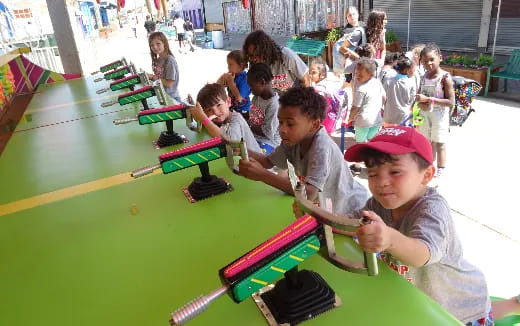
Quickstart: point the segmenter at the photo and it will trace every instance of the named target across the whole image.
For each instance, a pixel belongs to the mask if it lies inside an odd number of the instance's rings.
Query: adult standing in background
[[[193,42],[194,34],[194,27],[192,23],[191,22],[189,17],[186,17],[185,23],[184,24],[185,34],[185,38],[187,42],[190,47],[190,51],[194,52]]]
[[[246,38],[243,45],[243,51],[246,56],[247,60],[250,64],[257,63],[265,63],[270,67],[273,75],[272,86],[278,93],[283,93],[291,87],[301,84],[305,85],[304,77],[307,71],[307,66],[297,54],[287,47],[280,47],[271,37],[261,30],[257,30],[249,34]]]
[[[181,52],[185,38],[185,31],[184,27],[185,21],[181,18],[179,14],[175,14],[175,18],[173,22],[173,24],[176,30],[177,37],[179,44],[179,52]]]
[[[147,15],[146,18],[146,22],[145,20],[144,26],[147,32],[147,36],[148,35],[152,33],[155,32],[156,27],[156,23],[151,19],[150,15]]]
[[[336,60],[341,62],[341,67],[334,67],[334,70],[339,73],[344,72],[344,68],[350,63],[347,61],[353,61],[359,58],[358,54],[355,51],[356,48],[366,43],[367,42],[365,30],[360,21],[359,23],[359,13],[356,7],[348,7],[345,13],[347,21],[347,25],[343,32],[344,34],[340,41],[338,43],[342,42],[339,49],[339,53],[344,55],[345,60]],[[345,82],[351,82],[353,74],[349,73],[345,75]]]

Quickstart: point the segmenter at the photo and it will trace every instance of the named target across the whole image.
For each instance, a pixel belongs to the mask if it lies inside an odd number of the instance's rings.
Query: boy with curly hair
[[[285,176],[275,174],[268,170],[275,166],[282,169],[288,169],[287,161],[294,165],[296,174],[306,187],[306,192],[309,200],[319,203],[323,207],[328,209],[327,199],[331,200],[332,205],[331,209],[335,213],[345,213],[363,207],[368,198],[367,190],[353,178],[345,161],[342,160],[342,154],[339,148],[329,136],[320,124],[324,118],[326,105],[325,99],[310,87],[297,87],[290,89],[280,97],[280,106],[278,111],[279,131],[282,142],[271,154],[267,155],[256,153],[250,153],[249,161],[241,160],[239,167],[240,173],[247,178],[268,184],[289,194],[293,194],[293,190],[289,179]]]

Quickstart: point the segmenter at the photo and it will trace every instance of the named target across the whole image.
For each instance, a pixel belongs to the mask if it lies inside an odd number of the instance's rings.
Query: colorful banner
[[[15,93],[19,93],[35,91],[39,85],[44,84],[73,79],[80,78],[81,74],[61,74],[41,67],[33,63],[21,54],[8,63],[11,71],[14,77]]]

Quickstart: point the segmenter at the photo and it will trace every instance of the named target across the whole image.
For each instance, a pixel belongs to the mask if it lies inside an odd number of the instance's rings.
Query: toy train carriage
[[[123,66],[127,66],[127,62],[125,58],[121,58],[123,59],[118,60],[103,66],[101,66],[99,71],[103,73],[116,69]]]
[[[234,301],[238,303],[246,299],[258,290],[280,278],[288,271],[319,251],[323,241],[323,226],[318,223],[315,218],[309,215],[305,215],[296,221],[271,238],[220,270],[219,273],[222,282],[230,287],[229,293]]]

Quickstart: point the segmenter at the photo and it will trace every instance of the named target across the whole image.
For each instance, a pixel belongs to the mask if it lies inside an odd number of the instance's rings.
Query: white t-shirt
[[[173,23],[174,27],[175,27],[178,34],[182,34],[185,33],[184,27],[184,23],[185,23],[183,19],[179,17],[180,18],[175,19]]]
[[[383,87],[378,79],[372,77],[370,80],[358,86],[354,93],[352,106],[359,107],[360,109],[358,114],[354,121],[354,127],[370,128],[381,124],[382,120],[381,115],[382,99],[385,94]]]

